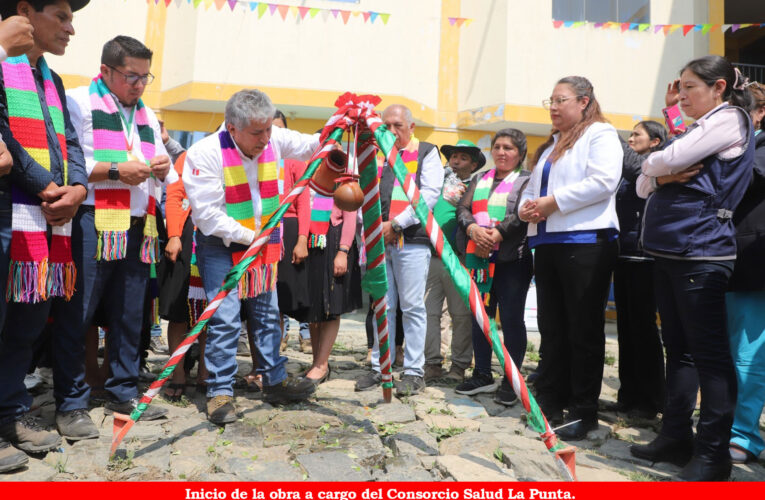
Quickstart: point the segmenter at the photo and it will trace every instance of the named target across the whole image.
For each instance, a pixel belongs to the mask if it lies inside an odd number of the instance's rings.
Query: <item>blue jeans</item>
[[[692,417],[696,402],[698,389],[701,388],[701,404],[694,454],[716,460],[729,461],[728,448],[736,401],[736,371],[731,354],[727,326],[725,295],[729,279],[733,270],[733,261],[682,261],[656,257],[655,262],[655,292],[662,323],[662,334],[667,355],[666,374],[666,397],[661,434],[678,439],[689,439],[692,435]]]
[[[727,316],[731,350],[736,368],[738,387],[738,394],[731,434],[731,443],[735,443],[757,456],[765,449],[765,445],[759,429],[759,421],[765,402],[765,290],[754,292],[735,292],[726,294]]]
[[[525,355],[527,339],[527,333],[524,319],[525,303],[533,271],[533,259],[530,255],[516,261],[496,264],[489,300],[489,304],[486,311],[490,318],[495,317],[498,306],[502,327],[503,342],[516,366],[520,369]],[[485,375],[491,375],[491,357],[493,351],[476,321],[472,319],[472,326],[473,347],[475,358],[475,371]]]
[[[424,300],[424,296],[431,255],[430,246],[422,244],[405,244],[402,249],[388,244],[386,248],[386,257],[388,288],[386,296],[388,311],[388,324],[391,364],[396,359],[392,332],[396,332],[396,308],[400,302],[405,341],[404,360],[404,374],[420,376],[424,376],[424,354],[427,324],[427,315]],[[379,353],[379,340],[377,336],[375,321],[375,340],[372,353],[372,369],[380,372]]]
[[[234,377],[237,372],[236,354],[241,325],[241,307],[245,308],[248,329],[254,340],[256,359],[258,363],[257,373],[263,376],[263,385],[270,386],[278,384],[287,378],[286,367],[287,358],[279,354],[281,335],[277,294],[275,290],[263,293],[253,298],[240,301],[236,290],[226,296],[208,324],[205,354],[205,361],[209,374],[207,381],[207,396],[212,397],[220,395],[233,396]],[[233,244],[229,247],[225,246],[220,238],[213,236],[206,236],[197,231],[196,252],[200,273],[207,298],[211,300],[215,297],[229,270],[233,267],[232,252],[246,249],[241,245]]]

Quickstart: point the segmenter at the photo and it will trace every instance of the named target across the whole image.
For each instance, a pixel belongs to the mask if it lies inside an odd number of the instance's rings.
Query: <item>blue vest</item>
[[[755,145],[752,125],[748,112],[736,107],[746,118],[748,130],[745,152],[737,158],[724,160],[715,154],[702,160],[703,169],[687,183],[674,183],[663,185],[650,196],[646,203],[642,234],[643,247],[649,253],[684,259],[736,259],[735,229],[732,220],[733,212],[741,200],[752,178]],[[716,112],[728,107],[720,107]]]

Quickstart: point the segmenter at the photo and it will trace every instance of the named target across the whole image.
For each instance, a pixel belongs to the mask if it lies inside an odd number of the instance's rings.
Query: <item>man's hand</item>
[[[163,144],[167,144],[170,139],[169,133],[167,131],[165,127],[164,120],[159,120],[160,129],[161,133],[161,138],[163,142]]]
[[[385,245],[393,244],[399,236],[399,234],[393,230],[392,226],[391,221],[384,221],[382,228],[383,236]]]
[[[676,174],[661,176],[657,177],[657,185],[661,186],[668,183],[686,183],[692,178],[700,172],[704,165],[700,163],[692,166]]]
[[[292,258],[292,263],[296,265],[300,264],[306,259],[308,255],[307,242],[307,237],[304,235],[299,235],[296,243],[293,249]]]
[[[150,161],[150,165],[151,171],[158,180],[164,181],[169,172],[172,165],[170,159],[167,155],[161,155],[156,157],[155,157]]]
[[[11,155],[7,148],[6,144],[4,142],[0,142],[0,176],[4,176],[10,173],[13,165],[13,160]]]
[[[169,238],[165,247],[164,255],[172,262],[175,263],[182,250],[182,243],[180,237],[174,236]]]
[[[87,189],[81,185],[65,186],[58,187],[50,192],[49,196],[53,197],[55,201],[43,201],[41,207],[44,215],[48,223],[52,226],[58,226],[63,225],[71,220],[76,213],[80,205],[85,199],[87,195]]]
[[[33,26],[27,18],[22,16],[12,16],[0,22],[0,44],[7,53],[9,57],[19,56],[26,53],[34,47],[33,30]]]
[[[140,184],[150,177],[152,169],[143,162],[134,160],[120,163],[118,166],[120,178],[119,180],[126,184],[135,186]]]
[[[344,275],[347,271],[347,254],[342,251],[338,251],[334,260],[334,277],[340,277]]]

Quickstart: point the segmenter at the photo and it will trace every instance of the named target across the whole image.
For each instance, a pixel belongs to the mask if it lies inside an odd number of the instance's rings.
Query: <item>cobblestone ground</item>
[[[430,386],[420,395],[393,400],[392,404],[384,404],[379,390],[357,393],[353,391],[354,380],[365,372],[366,344],[362,314],[345,317],[331,358],[332,378],[320,386],[312,401],[278,408],[262,402],[260,394],[238,390],[235,398],[243,418],[223,428],[208,424],[204,413],[205,398],[190,385],[182,403],[170,404],[158,398],[152,403],[169,409],[169,419],[136,423],[124,442],[117,459],[109,463],[108,456],[112,431],[112,418],[104,415],[102,406],[94,406],[89,413],[102,431],[99,439],[64,444],[58,451],[31,458],[28,468],[0,476],[0,481],[143,480],[256,481],[348,480],[503,481],[560,479],[551,458],[536,434],[525,427],[521,405],[508,408],[495,404],[489,394],[473,398],[456,394],[452,385]],[[655,437],[659,421],[632,421],[619,414],[601,411],[599,428],[589,433],[587,440],[577,442],[577,474],[581,481],[632,481],[667,480],[680,469],[669,464],[654,464],[631,457],[628,447],[633,443],[645,443]],[[618,383],[616,338],[609,335],[602,398],[603,403],[615,400]],[[289,373],[298,374],[309,366],[311,357],[297,350],[296,327],[294,323],[287,352]],[[34,399],[43,425],[54,428],[54,406],[52,390],[48,384],[45,391]],[[733,480],[765,481],[765,470],[762,462],[734,467]],[[536,367],[538,335],[530,331],[529,349],[523,369],[525,375]],[[167,357],[151,355],[150,367],[157,373]],[[241,376],[250,371],[249,355],[238,358]]]

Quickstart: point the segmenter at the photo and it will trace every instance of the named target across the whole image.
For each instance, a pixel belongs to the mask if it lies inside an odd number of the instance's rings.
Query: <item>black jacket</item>
[[[496,255],[495,263],[510,262],[530,254],[527,243],[527,223],[520,220],[518,216],[518,202],[529,180],[531,172],[523,169],[515,181],[507,199],[507,209],[505,219],[496,226],[503,238]],[[485,173],[485,171],[474,174],[466,191],[457,206],[456,210],[458,229],[456,237],[457,245],[461,254],[465,255],[468,240],[466,232],[469,225],[475,223],[472,211],[473,196],[479,180]],[[496,187],[496,183],[491,190],[492,194]]]
[[[733,275],[729,283],[729,290],[734,291],[765,291],[765,132],[761,132],[755,139],[755,153],[753,178],[751,183],[734,213],[733,220],[736,230],[737,258]]]
[[[646,200],[639,197],[636,191],[636,181],[641,172],[642,163],[647,156],[636,153],[624,140],[620,138],[624,153],[622,179],[616,193],[616,208],[620,229],[619,235],[620,257],[634,257],[647,258],[639,245],[639,239]]]

